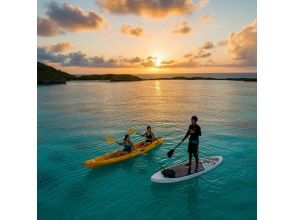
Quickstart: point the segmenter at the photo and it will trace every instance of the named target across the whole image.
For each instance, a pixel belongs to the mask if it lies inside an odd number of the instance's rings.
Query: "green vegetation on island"
[[[101,80],[114,82],[125,81],[138,81],[142,80],[142,79],[136,76],[131,75],[127,74],[107,74],[75,76],[59,70],[45,64],[38,62],[37,65],[37,83],[40,84],[64,84],[67,82],[65,81],[74,80]]]
[[[52,67],[39,62],[37,64],[37,83],[40,84],[64,84],[69,80],[75,80],[78,78],[75,76],[62,71],[56,69]]]
[[[145,79],[140,78],[140,77],[128,74],[104,74],[86,75],[78,76],[72,75],[42,63],[38,62],[37,65],[37,84],[64,84],[68,81],[73,80],[95,80],[115,82],[141,81],[144,80],[223,80],[242,81],[255,82],[258,80],[255,78],[223,78],[201,77],[172,77],[168,78],[168,77]]]
[[[80,76],[79,75],[78,80],[105,80],[113,82],[122,81],[139,81],[144,80],[136,76],[127,74],[98,74],[96,75],[86,75]]]

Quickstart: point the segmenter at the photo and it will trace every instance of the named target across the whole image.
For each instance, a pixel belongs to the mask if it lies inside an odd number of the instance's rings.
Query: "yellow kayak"
[[[145,146],[144,145],[145,141],[139,142],[134,144],[134,148],[136,148],[130,153],[114,157],[113,156],[113,155],[122,150],[118,150],[93,159],[88,160],[83,163],[83,165],[89,168],[93,168],[103,166],[110,164],[116,163],[127,159],[132,158],[139,155],[147,152],[159,146],[164,142],[163,138],[158,138],[151,143]]]

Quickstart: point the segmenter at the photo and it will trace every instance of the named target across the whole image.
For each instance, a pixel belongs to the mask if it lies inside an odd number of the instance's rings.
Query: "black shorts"
[[[193,142],[195,143],[189,142],[188,147],[188,153],[191,154],[198,154],[199,150],[199,142],[197,143]]]

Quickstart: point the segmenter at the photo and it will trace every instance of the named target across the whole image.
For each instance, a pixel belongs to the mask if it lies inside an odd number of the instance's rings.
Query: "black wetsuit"
[[[194,153],[198,154],[199,137],[200,135],[201,137],[201,130],[200,126],[196,124],[196,125],[191,124],[186,134],[185,138],[190,135],[188,149],[188,153],[190,154]]]
[[[189,159],[189,160],[191,164],[192,154],[193,154],[196,160],[196,169],[198,168],[199,156],[198,158],[199,150],[199,136],[201,136],[201,130],[200,126],[196,124],[196,125],[191,124],[183,140],[187,138],[190,135],[188,147]]]

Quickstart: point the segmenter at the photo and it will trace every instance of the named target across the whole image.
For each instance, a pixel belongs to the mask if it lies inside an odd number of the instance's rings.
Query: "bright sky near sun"
[[[128,73],[133,74],[150,73],[219,73],[256,72],[256,42],[257,38],[256,19],[256,0],[137,0],[90,0],[84,1],[80,0],[64,1],[38,0],[38,61],[46,63],[68,72],[76,74],[111,73]]]

